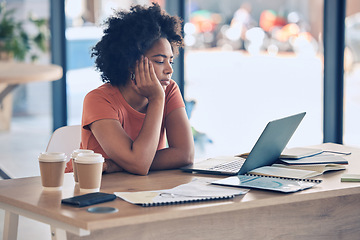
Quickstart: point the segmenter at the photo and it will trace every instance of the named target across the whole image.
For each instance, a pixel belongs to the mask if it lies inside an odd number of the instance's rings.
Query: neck
[[[128,104],[134,109],[139,112],[144,113],[146,112],[147,107],[148,103],[148,99],[147,98],[143,96],[138,94],[131,86],[132,85],[128,84],[125,86],[120,86],[118,87],[121,93]]]

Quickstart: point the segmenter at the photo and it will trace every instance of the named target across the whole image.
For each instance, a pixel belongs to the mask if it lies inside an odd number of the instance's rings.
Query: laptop
[[[244,174],[254,169],[265,166],[270,166],[276,162],[300,123],[304,117],[306,113],[303,112],[298,114],[275,120],[269,122],[258,139],[251,151],[246,158],[239,156],[231,156],[219,158],[210,158],[206,160],[186,166],[181,168],[182,171],[187,172],[193,172],[209,174],[224,175],[236,175]]]

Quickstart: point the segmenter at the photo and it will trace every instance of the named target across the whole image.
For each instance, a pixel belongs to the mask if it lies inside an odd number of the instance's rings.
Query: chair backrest
[[[69,160],[73,151],[74,150],[79,148],[80,147],[81,137],[81,126],[79,125],[73,125],[71,126],[67,126],[61,127],[55,130],[52,135],[49,141],[48,145],[46,149],[47,152],[64,152]]]

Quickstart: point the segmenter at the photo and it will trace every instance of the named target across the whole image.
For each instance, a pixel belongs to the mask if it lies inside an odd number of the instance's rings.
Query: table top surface
[[[52,64],[40,64],[30,63],[14,62],[0,61],[0,83],[15,84],[26,83],[40,81],[52,81],[60,79],[63,75],[62,67]]]
[[[104,214],[94,214],[86,211],[88,207],[76,208],[61,204],[61,199],[79,195],[79,186],[74,182],[72,174],[65,174],[63,191],[46,192],[42,190],[40,177],[35,177],[5,180],[0,180],[0,208],[2,203],[42,215],[87,230],[95,230],[113,227],[157,221],[164,221],[178,218],[220,213],[225,213],[231,211],[284,204],[310,200],[319,200],[327,198],[355,194],[360,194],[360,182],[340,182],[341,175],[345,173],[353,173],[360,168],[360,149],[336,144],[324,144],[316,146],[327,150],[350,151],[352,155],[344,156],[349,162],[346,170],[326,173],[315,179],[322,179],[323,182],[310,189],[290,194],[258,190],[251,190],[245,195],[228,200],[222,200],[153,207],[143,207],[131,204],[119,199],[109,202],[96,205],[117,208],[119,212]],[[215,179],[224,178],[224,176],[185,173],[179,170],[151,172],[148,176],[139,176],[126,173],[116,173],[103,175],[101,191],[108,193],[168,189],[189,182],[194,178],[202,178]]]

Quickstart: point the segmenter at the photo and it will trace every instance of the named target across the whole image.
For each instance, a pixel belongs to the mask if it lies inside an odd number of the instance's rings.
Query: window
[[[360,90],[360,35],[360,5],[359,1],[353,0],[347,0],[347,5],[345,25],[345,44],[344,67],[344,140],[344,144],[353,145],[360,145]]]
[[[292,139],[288,146],[300,146],[322,143],[323,90],[323,57],[321,40],[323,28],[323,1],[267,1],[263,0],[239,1],[192,0],[186,1],[185,44],[185,99],[194,104],[190,119],[195,135],[197,157],[235,154],[250,151],[268,121],[304,111],[308,112]]]

